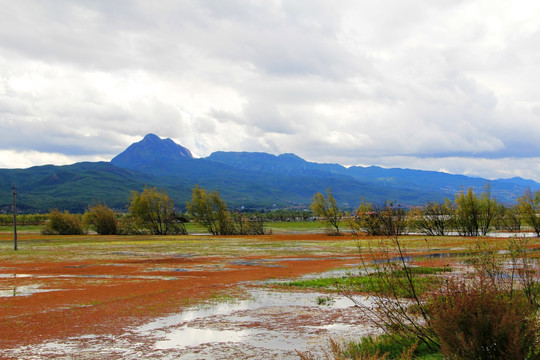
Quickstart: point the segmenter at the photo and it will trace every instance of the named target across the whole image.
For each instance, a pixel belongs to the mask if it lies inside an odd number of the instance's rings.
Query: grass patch
[[[318,296],[317,299],[317,305],[322,306],[327,305],[325,306],[329,306],[333,304],[334,303],[334,299],[332,297],[328,296]]]
[[[423,267],[408,267],[408,269],[412,275],[431,275],[438,274],[446,272],[452,272],[452,268],[448,267],[427,267],[421,266]],[[404,276],[406,271],[402,270],[396,270],[398,271],[394,271],[394,274],[398,276]]]
[[[375,293],[379,294],[387,293],[391,290],[388,282],[391,281],[398,285],[394,288],[398,291],[398,296],[407,298],[412,296],[406,285],[405,271],[400,270],[395,272],[387,279],[384,274],[354,275],[348,275],[340,277],[333,277],[309,279],[297,280],[288,282],[281,284],[282,286],[306,289],[314,289],[334,292],[344,290],[362,293]],[[441,280],[433,276],[413,277],[413,280],[418,295],[421,295],[437,286]],[[415,267],[410,269],[413,274],[418,275],[432,275],[452,270],[450,268],[436,267]],[[405,286],[398,286],[401,282]]]
[[[17,232],[20,233],[40,233],[40,232],[43,227],[43,225],[23,225],[17,224]],[[14,229],[12,225],[8,225],[10,226],[0,226],[0,233],[13,233]]]
[[[376,337],[372,336],[364,337],[358,342],[350,342],[345,344],[343,348],[343,352],[346,358],[356,359],[360,359],[369,355],[386,355],[386,359],[401,359],[404,353],[413,348],[415,349],[412,354],[414,359],[433,360],[443,359],[443,356],[437,351],[432,351],[423,343],[418,344],[416,339],[412,337],[403,337],[396,335],[391,336],[384,334]]]
[[[203,307],[207,305],[215,305],[220,303],[224,303],[233,304],[240,302],[239,301],[238,297],[233,296],[229,293],[223,292],[213,292],[203,305]]]

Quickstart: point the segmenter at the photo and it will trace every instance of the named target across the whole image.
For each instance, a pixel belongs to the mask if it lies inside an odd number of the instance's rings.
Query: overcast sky
[[[14,168],[110,159],[147,133],[168,137],[190,149],[195,156],[204,157],[215,151],[262,151],[275,154],[294,153],[310,161],[436,170],[493,178],[520,176],[540,180],[540,1],[411,0],[341,1],[293,0],[288,1],[208,0],[112,1],[0,0],[0,168]]]

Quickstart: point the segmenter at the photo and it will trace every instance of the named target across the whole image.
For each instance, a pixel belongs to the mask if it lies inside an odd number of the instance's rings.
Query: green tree
[[[118,224],[115,212],[106,205],[100,204],[96,204],[98,205],[90,206],[83,216],[83,223],[85,227],[90,227],[94,229],[98,234],[103,235],[113,235],[118,233]]]
[[[525,191],[523,196],[518,199],[519,207],[521,216],[525,223],[533,229],[536,233],[539,238],[540,236],[540,219],[538,215],[540,208],[540,190],[535,192],[534,195],[531,191],[529,187]]]
[[[499,209],[498,213],[499,215],[496,220],[495,225],[498,230],[502,229],[507,231],[514,232],[519,232],[521,229],[522,223],[520,207],[519,201],[518,203],[510,207],[504,206],[503,204],[499,204]]]
[[[254,214],[250,215],[238,212],[231,213],[228,209],[226,204],[222,199],[218,191],[207,193],[205,189],[201,188],[197,185],[192,191],[192,201],[187,203],[188,213],[193,217],[195,221],[207,228],[208,232],[214,235],[260,235],[264,234],[263,218],[260,214]]]
[[[187,234],[186,228],[184,223],[180,217],[176,215],[174,207],[174,202],[164,190],[159,191],[154,187],[145,187],[144,192],[133,191],[130,198],[130,202],[129,211],[133,218],[136,227],[155,235],[178,234]]]
[[[455,196],[456,211],[456,228],[460,235],[467,236],[485,236],[491,227],[498,214],[499,208],[495,199],[492,198],[489,185],[487,185],[479,198],[475,193],[472,188],[468,188],[466,194],[463,189]]]
[[[325,198],[320,192],[315,194],[311,203],[310,207],[314,214],[318,217],[322,217],[326,223],[329,232],[334,235],[340,235],[339,225],[343,215],[342,211],[339,208],[336,201],[331,192],[331,188],[327,188],[327,197]]]
[[[481,235],[485,236],[489,231],[497,217],[499,217],[500,213],[500,208],[496,200],[492,197],[491,192],[491,188],[488,183],[484,188],[484,190],[480,196],[480,227]]]
[[[467,236],[479,236],[479,227],[480,207],[478,198],[471,188],[468,189],[466,194],[463,189],[457,194],[455,199],[456,207],[456,228],[460,235]]]
[[[208,193],[197,185],[192,191],[192,200],[187,205],[188,213],[200,224],[206,227],[209,232],[214,235],[230,235],[235,234],[235,231],[231,214],[228,210],[226,203],[222,200],[218,191],[215,191]]]

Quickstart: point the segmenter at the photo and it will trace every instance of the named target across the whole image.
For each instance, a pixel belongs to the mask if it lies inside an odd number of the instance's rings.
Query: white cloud
[[[64,0],[44,1],[6,2],[0,15],[0,147],[5,167],[22,167],[49,162],[67,163],[83,159],[108,159],[149,132],[174,139],[201,157],[218,150],[293,152],[310,160],[356,164],[393,166],[462,172],[490,177],[521,175],[540,180],[540,169],[530,165],[539,152],[540,76],[538,43],[540,39],[540,5],[529,1],[476,0],[470,1],[385,0],[376,2],[339,1],[189,1],[113,1],[73,2]]]

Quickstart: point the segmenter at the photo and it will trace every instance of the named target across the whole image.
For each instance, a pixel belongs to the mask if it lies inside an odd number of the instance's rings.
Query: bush
[[[442,359],[425,347],[421,349],[417,348],[417,341],[413,338],[402,338],[396,339],[384,334],[376,337],[369,336],[362,338],[359,343],[349,341],[344,343],[340,343],[331,339],[329,345],[330,351],[323,349],[324,355],[324,359],[344,360],[348,359],[353,360],[388,360],[393,359],[406,360],[423,358],[436,359]],[[321,357],[317,357],[308,352],[297,352],[301,360],[313,360],[322,359]]]
[[[375,261],[362,263],[364,273],[372,273],[371,279],[376,286],[365,289],[374,304],[374,309],[355,300],[351,287],[342,292],[353,300],[360,310],[393,341],[403,342],[395,339],[416,339],[418,348],[425,348],[430,352],[440,351],[447,359],[540,359],[539,334],[540,327],[537,313],[540,288],[534,263],[529,254],[527,240],[520,238],[510,239],[507,251],[502,254],[489,247],[486,243],[477,242],[472,252],[471,265],[473,272],[460,277],[447,279],[445,286],[435,292],[422,294],[418,279],[419,273],[411,268],[399,239],[395,236],[392,241],[382,241],[374,248],[370,247],[367,255]],[[359,345],[364,350],[371,346],[370,340],[364,340]],[[390,353],[378,343],[376,348],[381,353]],[[404,298],[403,291],[411,295],[410,300]],[[382,287],[391,291],[379,292]],[[403,274],[406,281],[402,281]]]
[[[49,235],[80,235],[85,233],[83,228],[81,219],[80,215],[71,214],[67,211],[63,212],[63,213],[57,210],[52,210],[49,215],[49,220],[46,224],[42,230],[42,234]]]
[[[419,343],[417,338],[411,337],[404,337],[393,335],[384,334],[377,336],[369,336],[362,338],[360,342],[351,342],[346,345],[344,349],[344,354],[347,359],[364,359],[367,355],[374,356],[383,354],[385,359],[400,359],[400,360],[425,357],[437,358],[437,351],[428,348],[425,344]]]
[[[122,216],[121,216],[119,220],[118,221],[118,234],[121,235],[139,235],[144,234],[144,231],[140,229],[136,226],[135,220],[132,216],[131,214],[126,214]]]
[[[531,359],[540,356],[537,337],[539,328],[534,305],[528,302],[522,291],[511,294],[500,290],[488,277],[481,276],[473,281],[467,282],[451,279],[439,295],[432,298],[432,303],[430,307],[431,319],[431,325],[439,340],[442,353],[449,358],[460,359]]]
[[[118,224],[116,219],[116,215],[112,209],[105,205],[97,204],[97,205],[89,207],[88,211],[86,211],[83,217],[83,222],[86,227],[91,226],[99,235],[113,235],[118,233]]]

